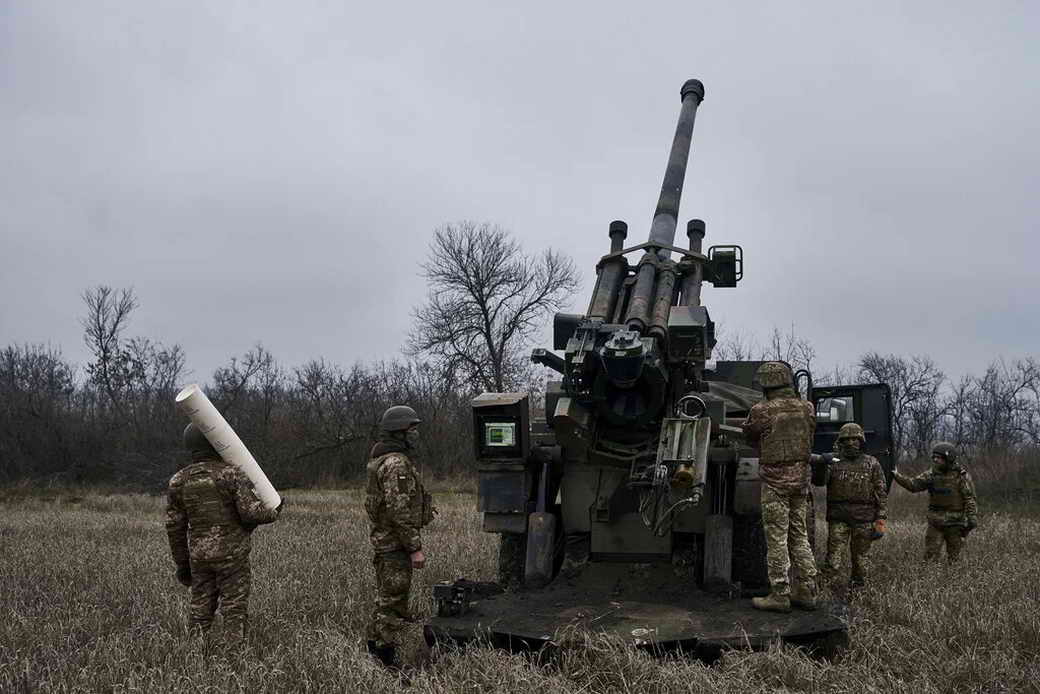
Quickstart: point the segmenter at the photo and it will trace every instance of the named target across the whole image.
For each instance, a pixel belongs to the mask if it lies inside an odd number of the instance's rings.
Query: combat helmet
[[[770,361],[762,364],[757,370],[756,377],[763,390],[768,390],[788,386],[792,386],[793,382],[790,369],[786,364],[776,361]]]
[[[188,452],[192,454],[193,459],[210,458],[217,458],[219,455],[213,446],[198,427],[193,423],[189,423],[184,430],[183,435],[183,440],[185,448]]]
[[[838,441],[845,439],[856,439],[865,444],[865,435],[861,426],[858,423],[850,422],[843,425],[840,429],[838,435]]]
[[[932,455],[941,457],[949,464],[954,464],[957,459],[957,454],[956,447],[952,444],[948,442],[937,442],[932,449]]]
[[[421,423],[421,420],[414,409],[408,406],[402,405],[397,405],[389,407],[383,414],[379,425],[382,430],[387,432],[404,431],[417,424]]]

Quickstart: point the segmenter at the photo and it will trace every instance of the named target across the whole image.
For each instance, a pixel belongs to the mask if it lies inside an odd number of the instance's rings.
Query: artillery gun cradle
[[[687,224],[688,248],[673,246],[694,121],[705,90],[698,80],[688,80],[681,89],[682,106],[648,240],[626,249],[627,224],[616,220],[609,225],[610,252],[597,263],[597,281],[585,314],[556,314],[553,326],[553,350],[535,349],[531,359],[560,374],[546,385],[544,420],[531,423],[526,393],[486,393],[473,400],[474,437],[479,479],[478,502],[485,531],[501,534],[500,587],[463,581],[433,586],[434,616],[426,626],[427,639],[463,642],[479,637],[511,649],[533,649],[551,640],[555,630],[572,624],[611,633],[644,648],[682,650],[708,657],[730,647],[762,647],[774,640],[832,648],[846,638],[846,605],[826,602],[816,612],[784,614],[755,612],[747,597],[768,592],[759,499],[758,452],[744,443],[739,424],[762,395],[753,375],[762,361],[711,362],[715,326],[700,298],[705,280],[717,288],[735,287],[743,275],[743,251],[738,245],[715,246],[702,253],[705,223],[695,219]],[[855,413],[868,410],[858,390]],[[806,396],[813,398],[811,376],[806,372]]]

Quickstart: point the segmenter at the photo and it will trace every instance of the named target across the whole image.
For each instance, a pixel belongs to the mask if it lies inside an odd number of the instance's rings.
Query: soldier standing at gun
[[[400,667],[396,651],[402,644],[403,633],[412,619],[409,607],[409,597],[413,569],[424,569],[426,558],[422,547],[420,529],[431,522],[435,511],[410,456],[418,440],[420,419],[413,408],[406,406],[394,406],[387,409],[382,416],[380,438],[372,448],[368,465],[365,508],[370,522],[370,540],[373,547],[376,590],[374,609],[367,631],[367,648],[386,668]]]
[[[809,487],[809,457],[816,423],[814,406],[798,397],[789,367],[782,362],[766,362],[757,370],[757,378],[767,399],[752,406],[743,425],[745,436],[749,444],[760,448],[759,472],[761,480],[761,507],[767,547],[767,560],[770,595],[753,599],[753,607],[762,610],[789,612],[791,606],[811,610],[816,608],[816,565],[808,539],[806,521]],[[795,586],[789,586],[789,574],[792,562],[796,570]]]
[[[884,473],[878,460],[863,452],[865,437],[862,427],[855,423],[845,423],[839,431],[837,441],[838,457],[820,470],[822,474],[814,476],[814,482],[827,488],[827,512],[828,532],[826,561],[822,572],[826,583],[834,588],[843,569],[847,549],[851,559],[850,587],[855,588],[864,586],[869,570],[868,554],[873,540],[882,538],[886,530],[887,506],[887,487]]]
[[[977,504],[974,485],[969,473],[958,461],[955,445],[945,442],[938,442],[932,450],[932,467],[916,477],[908,478],[894,468],[893,473],[895,481],[912,493],[927,490],[929,494],[928,523],[925,538],[925,560],[938,559],[942,546],[946,546],[947,559],[951,563],[957,561],[967,536],[977,525]]]
[[[269,510],[259,499],[252,483],[244,472],[222,459],[195,424],[189,424],[184,431],[184,443],[193,461],[170,479],[165,523],[178,581],[190,589],[190,628],[207,639],[218,605],[223,617],[224,640],[228,646],[241,646],[246,638],[248,601],[251,584],[250,556],[252,531],[259,525],[276,521],[282,506]]]

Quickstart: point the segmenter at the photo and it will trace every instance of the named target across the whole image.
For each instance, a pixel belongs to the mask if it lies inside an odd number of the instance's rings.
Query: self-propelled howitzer
[[[702,254],[705,223],[695,219],[687,224],[688,248],[673,246],[696,112],[704,96],[703,84],[693,79],[683,84],[681,110],[661,190],[647,241],[626,249],[627,224],[618,220],[609,224],[610,252],[597,264],[597,281],[585,315],[557,314],[554,323],[554,349],[565,351],[563,360],[547,350],[535,350],[533,359],[562,373],[558,391],[551,390],[545,413],[561,444],[586,450],[590,463],[616,464],[620,458],[636,459],[655,454],[663,419],[669,417],[684,397],[709,391],[703,368],[715,343],[714,325],[701,301],[701,284],[706,280],[718,287],[734,287],[742,275],[742,252],[739,246],[717,246]],[[689,399],[686,407],[699,407],[705,403]]]
[[[713,246],[704,252],[705,223],[695,218],[686,224],[687,247],[673,246],[696,112],[705,95],[702,83],[689,79],[681,89],[682,105],[659,197],[646,242],[626,247],[628,225],[618,220],[609,224],[610,250],[598,263],[596,284],[585,314],[556,314],[553,327],[553,349],[536,349],[531,357],[560,375],[546,384],[543,419],[531,418],[525,393],[484,393],[473,401],[474,439],[484,531],[501,534],[499,583],[511,590],[475,601],[475,584],[463,582],[434,586],[435,615],[427,629],[428,637],[465,640],[479,634],[508,647],[537,646],[562,626],[575,623],[612,632],[654,647],[677,647],[709,654],[728,646],[761,646],[778,637],[794,642],[843,637],[845,626],[833,608],[796,616],[752,611],[747,596],[768,591],[759,499],[758,452],[744,443],[740,422],[763,394],[753,378],[760,361],[712,361],[716,329],[701,299],[702,284],[734,288],[743,276],[743,251],[738,245]]]

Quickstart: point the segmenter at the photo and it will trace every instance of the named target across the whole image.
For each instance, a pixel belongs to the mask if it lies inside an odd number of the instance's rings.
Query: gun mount
[[[687,247],[673,246],[696,113],[704,97],[704,85],[691,79],[680,90],[682,106],[647,241],[627,248],[628,224],[615,220],[608,226],[609,250],[599,261],[591,299],[585,314],[556,314],[551,349],[534,349],[532,360],[560,374],[546,385],[543,421],[530,420],[526,393],[485,393],[473,401],[475,448],[479,478],[478,510],[483,513],[484,531],[500,533],[500,583],[513,589],[470,605],[457,584],[434,587],[438,614],[427,627],[427,638],[463,641],[480,634],[509,647],[538,647],[559,627],[576,623],[613,631],[645,647],[686,649],[710,656],[726,646],[762,646],[774,639],[832,646],[845,638],[844,606],[834,602],[809,615],[771,615],[753,611],[746,597],[768,591],[759,499],[758,451],[744,443],[740,422],[763,395],[753,377],[761,361],[714,362],[715,328],[700,294],[705,281],[717,288],[734,288],[743,277],[743,249],[738,245],[712,246],[704,253],[705,222],[695,218],[686,223]],[[805,372],[806,396],[812,397],[811,375]]]

